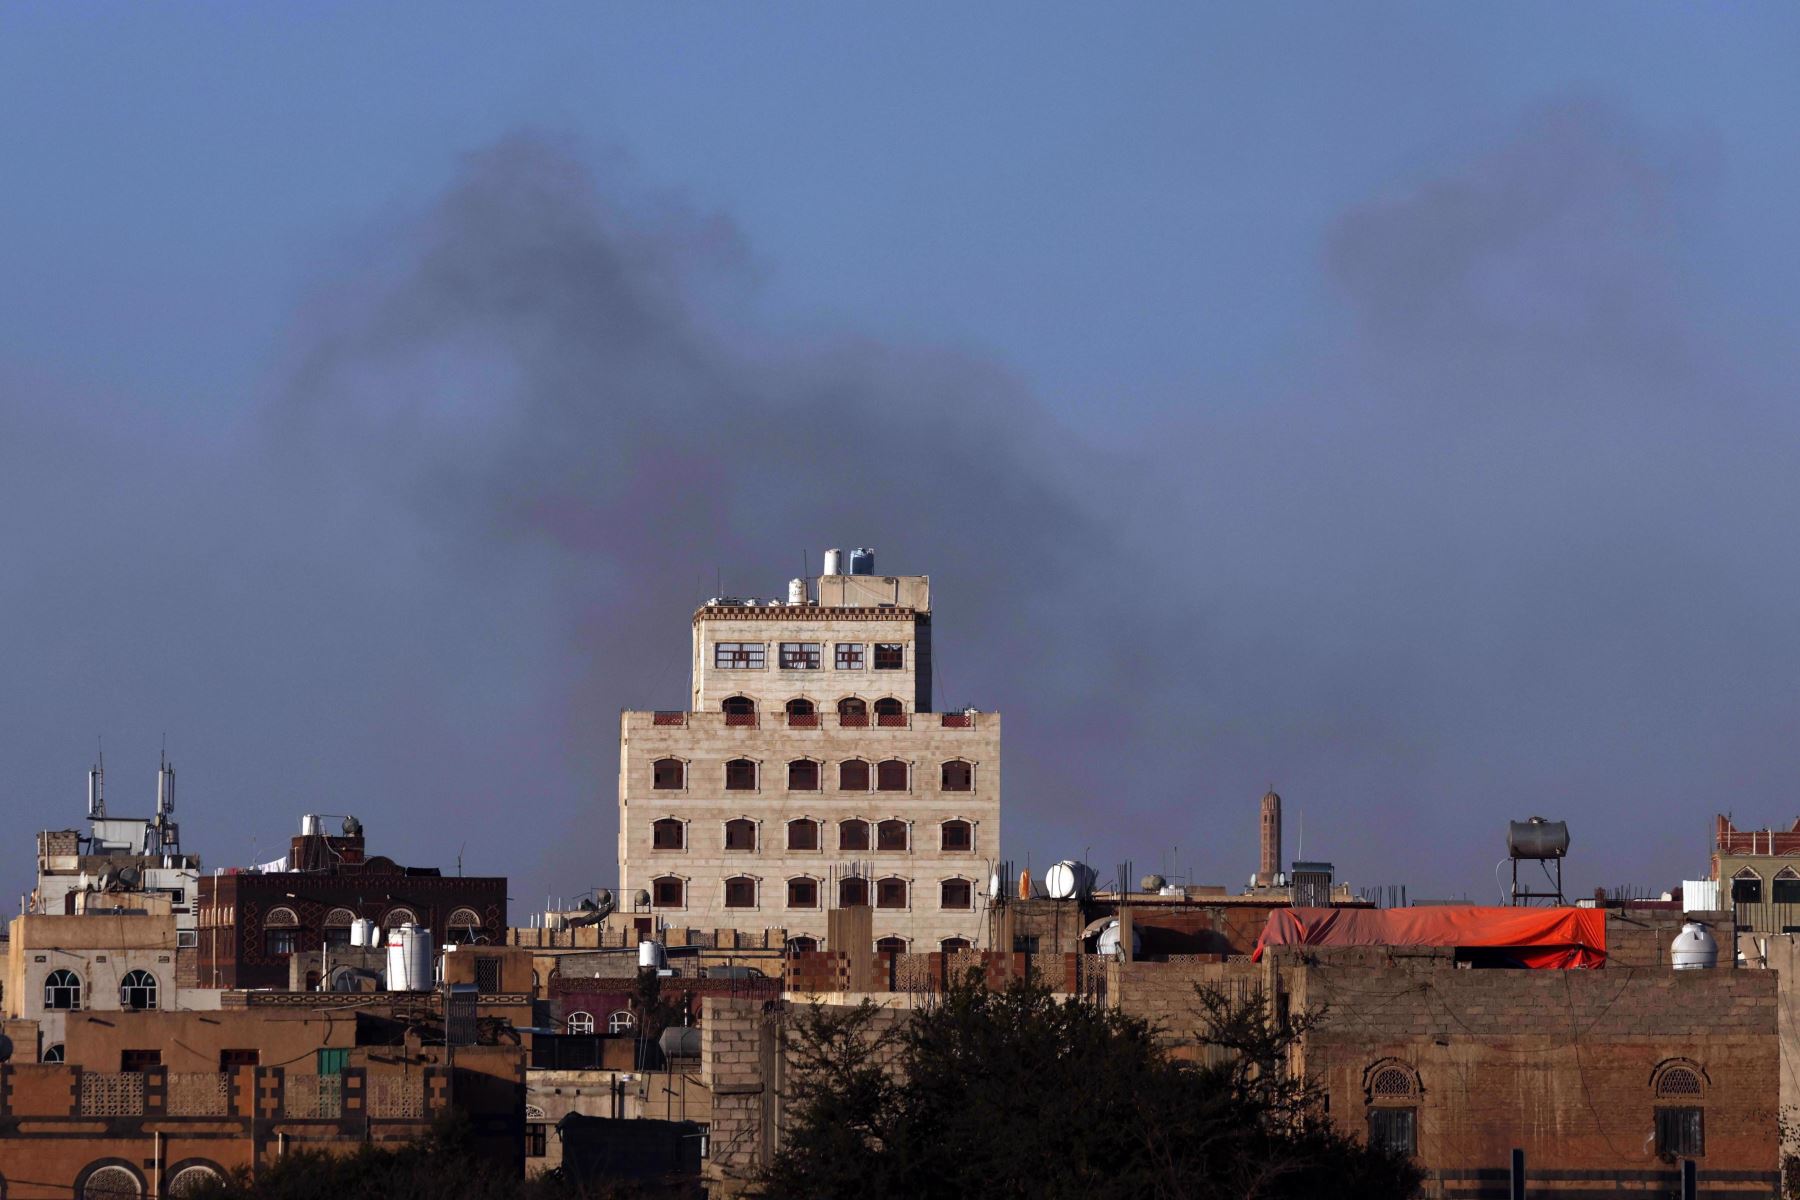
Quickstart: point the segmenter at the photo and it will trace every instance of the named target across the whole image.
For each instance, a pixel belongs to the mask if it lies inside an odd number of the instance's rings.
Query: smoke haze
[[[1062,422],[1002,363],[975,351],[770,328],[758,310],[759,252],[730,219],[643,189],[625,166],[536,133],[516,133],[467,156],[446,191],[424,209],[369,219],[298,307],[278,380],[230,425],[197,439],[116,397],[0,373],[0,501],[9,513],[0,644],[10,678],[0,716],[29,773],[0,796],[15,830],[76,823],[92,734],[108,733],[114,811],[148,811],[159,735],[183,769],[184,840],[213,866],[271,858],[305,811],[358,814],[379,850],[406,861],[512,876],[515,920],[543,899],[614,881],[617,712],[685,704],[689,614],[712,593],[774,596],[827,546],[874,545],[880,571],[933,576],[939,703],[1006,713],[1006,853],[1041,863],[1070,854],[1235,885],[1254,867],[1256,798],[1272,783],[1289,800],[1288,833],[1353,881],[1489,898],[1505,820],[1540,813],[1572,823],[1572,882],[1667,886],[1702,868],[1705,823],[1715,808],[1784,821],[1800,642],[1786,603],[1799,579],[1783,543],[1797,502],[1791,410],[1774,400],[1786,363],[1745,349],[1714,320],[1703,266],[1682,254],[1721,165],[1707,146],[1666,146],[1602,103],[1572,98],[1528,112],[1506,133],[1401,179],[1330,221],[1313,261],[1329,317],[1289,332],[1292,351],[1254,376],[1195,380],[1188,402],[1144,414],[1122,399],[1112,437]],[[0,874],[29,886],[18,850]]]

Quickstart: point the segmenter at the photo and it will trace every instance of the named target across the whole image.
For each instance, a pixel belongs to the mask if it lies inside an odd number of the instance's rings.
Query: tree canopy
[[[799,1013],[787,1036],[796,1071],[790,1080],[791,1116],[783,1146],[763,1181],[774,1200],[876,1200],[959,1194],[1051,1200],[1107,1200],[1118,1197],[1194,1200],[1395,1200],[1416,1195],[1422,1178],[1412,1162],[1343,1134],[1326,1118],[1320,1089],[1286,1070],[1290,1048],[1321,1016],[1307,1013],[1274,1023],[1260,994],[1238,1003],[1215,991],[1196,989],[1196,1040],[1215,1049],[1205,1064],[1174,1059],[1148,1023],[1090,1002],[1056,999],[1044,987],[1022,981],[995,993],[969,980],[905,1021],[866,1003],[855,1010],[812,1007]]]

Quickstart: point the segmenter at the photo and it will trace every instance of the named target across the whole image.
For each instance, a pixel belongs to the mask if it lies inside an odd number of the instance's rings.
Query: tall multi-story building
[[[933,711],[930,588],[925,576],[875,576],[872,553],[858,550],[846,575],[836,551],[828,552],[823,576],[790,582],[787,601],[713,598],[693,615],[691,699],[688,711],[626,711],[621,718],[619,856],[623,902],[640,910],[639,927],[784,928],[798,948],[848,949],[826,945],[830,909],[870,906],[877,950],[965,949],[982,941],[984,888],[1000,850],[1000,718],[996,712]]]

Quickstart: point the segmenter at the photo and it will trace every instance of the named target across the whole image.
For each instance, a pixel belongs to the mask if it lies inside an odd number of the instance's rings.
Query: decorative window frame
[[[649,760],[649,789],[652,793],[659,792],[685,793],[689,791],[693,764],[692,759],[686,756],[670,753],[659,753]],[[681,763],[681,784],[674,788],[662,788],[656,786],[656,767],[658,763],[667,760],[673,760]]]
[[[950,815],[942,818],[936,822],[939,839],[938,854],[966,855],[975,855],[978,842],[979,821],[960,815]],[[965,848],[952,848],[945,845],[944,836],[944,827],[952,823],[959,823],[968,827],[969,833],[969,845]]]
[[[937,782],[937,791],[958,795],[968,795],[976,793],[979,789],[979,766],[976,760],[958,755],[940,761]],[[960,763],[966,765],[968,769],[969,784],[967,788],[949,788],[944,786],[944,769],[954,763]]]
[[[783,898],[784,908],[791,911],[800,911],[804,912],[819,911],[824,908],[825,892],[825,880],[821,877],[808,872],[802,872],[786,877],[784,881]],[[792,902],[791,884],[800,881],[811,882],[814,886],[814,903],[810,905],[797,905]]]
[[[692,877],[677,872],[665,871],[649,879],[650,911],[654,912],[669,911],[678,912],[688,910],[691,893]],[[658,882],[671,879],[681,883],[682,893],[681,903],[677,905],[669,905],[658,902],[656,894],[656,886]]]
[[[1703,1106],[1711,1087],[1710,1076],[1702,1065],[1692,1059],[1684,1057],[1672,1057],[1658,1062],[1651,1070],[1648,1082],[1654,1099],[1660,1102],[1667,1102],[1683,1107]],[[1665,1090],[1670,1076],[1678,1072],[1689,1074],[1695,1081],[1699,1091],[1693,1092],[1674,1092]]]
[[[741,813],[737,815],[722,819],[719,825],[721,852],[739,854],[743,853],[760,854],[764,852],[764,839],[761,819],[746,813]],[[732,847],[728,845],[729,827],[735,822],[747,822],[752,828],[753,844],[750,848]]]
[[[954,874],[941,877],[937,880],[939,889],[939,910],[950,912],[973,912],[976,907],[976,899],[978,892],[977,881],[962,874]],[[943,904],[943,885],[954,882],[965,883],[968,887],[968,901],[966,905],[953,907]]]
[[[684,854],[691,849],[691,819],[671,814],[653,818],[650,823],[650,851],[653,855]],[[665,821],[675,822],[681,829],[681,845],[677,847],[664,847],[656,845],[656,826]]]
[[[1416,1107],[1421,1104],[1425,1091],[1418,1071],[1412,1064],[1399,1058],[1390,1056],[1378,1059],[1365,1068],[1361,1082],[1365,1105],[1372,1107]],[[1404,1093],[1377,1093],[1376,1089],[1383,1076],[1391,1071],[1398,1072],[1404,1077],[1407,1089]]]
[[[826,791],[827,768],[830,764],[814,755],[802,754],[786,760],[784,764],[783,777],[783,790],[789,793],[822,793]],[[813,764],[817,772],[817,786],[813,788],[795,788],[792,783],[792,769],[795,763],[807,762]]]

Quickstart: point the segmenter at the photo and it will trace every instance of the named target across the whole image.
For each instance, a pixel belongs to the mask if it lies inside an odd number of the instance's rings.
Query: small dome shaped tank
[[[1690,921],[1685,923],[1671,945],[1671,958],[1675,970],[1711,969],[1717,966],[1719,950],[1716,940],[1706,926],[1698,922]]]

